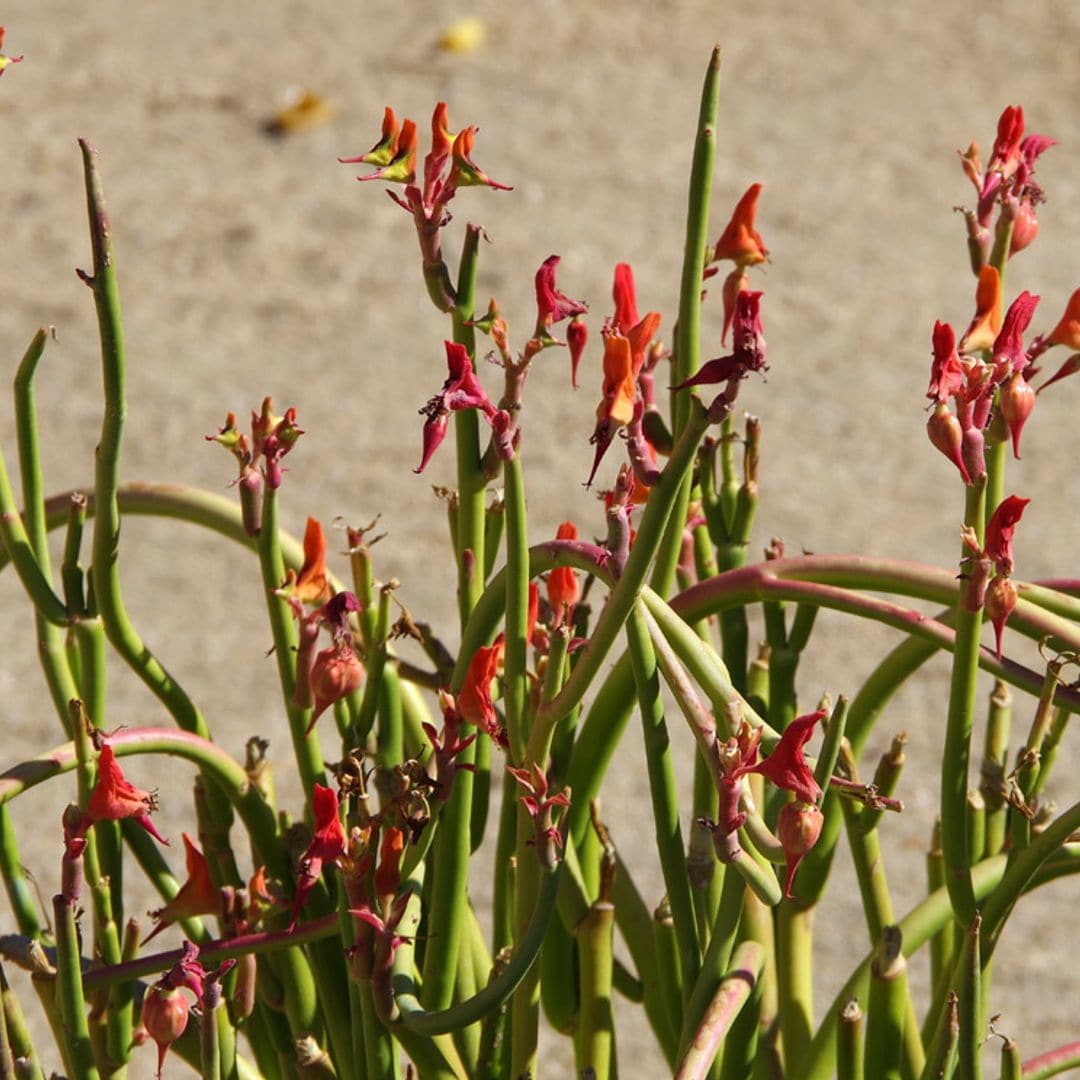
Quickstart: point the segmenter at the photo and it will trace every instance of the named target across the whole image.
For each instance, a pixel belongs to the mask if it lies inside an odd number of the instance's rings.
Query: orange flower
[[[294,928],[305,900],[321,876],[324,862],[338,864],[345,852],[346,837],[340,821],[338,796],[334,790],[315,783],[312,796],[312,809],[315,821],[312,839],[301,858],[297,867],[296,888],[290,930]]]
[[[573,620],[574,607],[580,598],[581,591],[579,582],[573,569],[569,567],[555,567],[549,574],[547,580],[547,590],[548,600],[553,612],[553,627],[557,628],[565,623],[569,625]],[[577,540],[578,531],[572,522],[566,521],[558,527],[556,539],[561,540]]]
[[[312,517],[308,517],[303,541],[304,561],[299,574],[290,569],[287,574],[286,582],[277,590],[277,594],[290,601],[299,616],[299,604],[322,604],[330,598],[331,592],[326,564],[326,539],[320,522]]]
[[[374,886],[376,895],[380,901],[391,901],[400,884],[400,862],[404,846],[404,834],[402,830],[391,826],[383,829],[380,851],[379,864],[374,876]]]
[[[191,837],[186,832],[181,834],[185,850],[187,879],[175,896],[163,907],[149,914],[158,922],[143,942],[143,946],[169,925],[182,919],[205,914],[217,914],[220,910],[220,893],[212,881],[208,863],[204,855],[195,845]]]
[[[156,799],[152,793],[137,788],[126,779],[110,746],[106,743],[100,750],[97,782],[84,812],[79,832],[83,833],[97,821],[133,818],[156,839],[163,844],[168,844],[167,840],[160,835],[149,817],[150,812],[156,808]]]
[[[987,264],[980,270],[976,293],[976,314],[960,342],[959,352],[969,353],[992,348],[1001,328],[1003,312],[1003,299],[1001,279],[995,267]]]
[[[1048,343],[1063,345],[1074,350],[1080,350],[1080,288],[1073,292],[1069,300],[1065,311],[1060,321],[1047,338]]]
[[[739,201],[728,224],[717,243],[713,256],[714,261],[732,260],[740,267],[752,266],[765,261],[769,253],[761,237],[754,227],[758,198],[762,189],[760,182],[750,186]]]
[[[629,423],[633,417],[637,393],[633,367],[632,347],[630,339],[615,331],[610,331],[606,337],[603,362],[604,378],[601,401],[597,410],[598,422],[590,441],[596,448],[593,467],[586,484],[591,485],[600,462],[618,429]]]

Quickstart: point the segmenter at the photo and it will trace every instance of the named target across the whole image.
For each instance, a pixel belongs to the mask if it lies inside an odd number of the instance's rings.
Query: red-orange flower
[[[169,925],[181,919],[207,914],[216,914],[221,910],[220,892],[211,879],[209,865],[204,855],[195,845],[191,837],[185,831],[182,835],[185,852],[187,879],[173,898],[161,908],[149,914],[158,921],[152,931],[143,941],[143,946]]]
[[[345,835],[340,821],[338,799],[335,791],[317,783],[313,786],[312,807],[315,819],[315,826],[312,839],[300,860],[297,872],[297,885],[290,928],[294,927],[306,897],[314,887],[321,875],[323,863],[338,863],[345,851]]]
[[[20,62],[23,58],[21,55],[16,57],[10,57],[0,54],[0,76],[9,65]],[[0,47],[2,49],[5,32],[5,28],[0,25]]]
[[[382,832],[379,861],[374,877],[375,894],[379,901],[390,903],[400,884],[400,862],[404,847],[404,833],[400,828],[385,825]]]
[[[761,183],[754,183],[747,190],[737,204],[729,222],[717,243],[713,255],[715,261],[732,260],[740,267],[755,265],[765,261],[769,253],[755,227],[757,203],[762,187]]]
[[[821,810],[813,802],[794,801],[783,806],[777,819],[777,836],[784,851],[786,864],[785,897],[794,898],[791,889],[797,869],[804,856],[813,848],[821,834],[824,818]]]
[[[987,523],[985,535],[984,553],[994,564],[999,574],[1011,574],[1014,565],[1013,550],[1013,541],[1015,530],[1030,499],[1011,494],[997,506]]]
[[[326,562],[326,539],[320,522],[312,517],[308,517],[303,541],[304,561],[298,574],[291,569],[287,573],[286,581],[277,591],[278,595],[290,600],[300,615],[299,604],[322,604],[330,598],[331,593]]]
[[[598,421],[590,442],[596,446],[593,467],[586,485],[591,484],[602,458],[618,429],[629,423],[633,416],[637,393],[634,375],[631,344],[628,338],[614,330],[606,335],[603,363],[604,379],[602,389],[602,399],[597,410]]]
[[[96,784],[84,812],[80,833],[85,833],[87,829],[97,821],[132,818],[161,843],[168,844],[167,840],[160,835],[150,818],[150,812],[156,809],[156,799],[153,794],[136,787],[126,779],[110,746],[106,743],[102,746],[98,761],[98,775]]]
[[[481,646],[473,656],[468,667],[464,683],[456,699],[457,710],[462,720],[485,731],[502,746],[508,745],[507,737],[498,720],[491,693],[491,682],[496,676],[501,650],[500,645]]]
[[[547,580],[547,590],[548,600],[553,612],[553,627],[557,628],[565,623],[569,625],[573,620],[574,607],[580,598],[581,588],[574,570],[569,567],[556,567],[549,572]],[[579,531],[572,522],[568,521],[559,525],[556,538],[560,540],[577,540]]]
[[[1050,344],[1062,345],[1074,350],[1080,350],[1080,289],[1076,289],[1072,294],[1067,304],[1065,311],[1058,323],[1045,340]]]
[[[964,353],[990,349],[1001,329],[1003,312],[1003,300],[1001,279],[996,267],[987,264],[980,269],[976,293],[976,312],[967,330],[960,341],[959,350]]]

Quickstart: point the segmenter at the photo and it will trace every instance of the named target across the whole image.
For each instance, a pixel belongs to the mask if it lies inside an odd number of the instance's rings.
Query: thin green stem
[[[98,1080],[99,1075],[92,1050],[83,989],[75,913],[76,900],[58,894],[52,901],[56,933],[57,993],[70,1066],[73,1080]]]
[[[614,1058],[615,1034],[612,1004],[614,906],[609,901],[597,900],[576,931],[580,962],[580,1006],[575,1044],[578,1074],[582,1075],[588,1069],[597,1080],[604,1080],[617,1075]]]
[[[527,673],[527,634],[530,569],[524,482],[520,455],[516,453],[504,465],[506,535],[506,598],[504,704],[512,761],[525,764],[525,747],[529,736],[526,729]]]
[[[956,630],[941,779],[942,852],[945,864],[946,880],[956,917],[962,925],[970,925],[977,913],[970,873],[971,859],[968,836],[967,796],[969,780],[970,743],[974,717],[979,661],[979,636],[982,623],[982,610],[968,611],[964,605],[967,582],[962,580],[957,598]],[[981,536],[985,505],[985,484],[978,482],[966,489],[965,524]]]
[[[660,694],[658,666],[643,608],[639,606],[633,609],[627,625],[627,633],[642,721],[657,846],[679,946],[684,985],[688,991],[696,979],[701,963],[701,954],[695,927],[684,845],[679,820],[678,797],[663,703]]]
[[[285,564],[279,541],[278,516],[278,490],[268,487],[264,494],[262,525],[258,538],[258,550],[262,580],[284,708],[287,718],[294,756],[299,771],[301,786],[310,809],[314,783],[326,784],[326,777],[317,736],[306,734],[311,714],[309,709],[300,708],[295,702],[297,632],[291,609],[286,601],[275,593],[285,581]]]

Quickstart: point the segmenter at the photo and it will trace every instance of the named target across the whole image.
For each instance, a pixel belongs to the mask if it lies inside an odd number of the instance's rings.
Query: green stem
[[[1039,1055],[1024,1063],[1022,1075],[1025,1080],[1046,1080],[1070,1069],[1080,1066],[1080,1041],[1075,1041]]]
[[[554,912],[560,873],[558,869],[543,872],[536,908],[529,924],[505,968],[473,997],[443,1010],[429,1011],[422,1008],[417,997],[413,977],[396,962],[393,982],[395,1003],[400,1011],[400,1024],[407,1030],[419,1035],[432,1036],[453,1031],[481,1020],[489,1011],[499,1006],[517,987],[536,959],[543,942],[551,918]]]
[[[983,1021],[983,1006],[981,985],[980,948],[980,934],[981,918],[976,914],[972,925],[967,929],[957,963],[959,1039],[958,1048],[958,1080],[980,1080],[982,1075],[981,1060]]]
[[[516,453],[504,466],[506,536],[506,596],[504,704],[512,760],[529,766],[525,759],[525,748],[528,737],[526,726],[527,674],[527,639],[529,576],[529,554],[524,483],[520,455]],[[547,761],[538,761],[543,768]]]
[[[961,582],[957,600],[956,629],[941,781],[942,851],[945,865],[946,879],[956,918],[963,925],[970,925],[977,912],[971,880],[971,859],[968,838],[967,796],[969,779],[970,742],[976,703],[976,688],[979,663],[979,640],[983,610],[969,611],[963,607],[967,581]],[[966,490],[965,523],[981,538],[985,505],[985,484],[978,481]]]
[[[832,1073],[839,1009],[854,996],[862,1006],[866,1001],[870,965],[874,952],[870,953],[854,971],[836,996],[804,1057],[792,1071],[790,1080],[826,1080]],[[927,897],[900,921],[903,955],[907,959],[954,916],[947,889],[942,888]],[[995,856],[974,867],[972,876],[976,899],[981,900],[1000,884],[1005,874],[1006,860],[1004,856]]]
[[[580,962],[580,1005],[575,1045],[579,1076],[589,1069],[596,1080],[605,1080],[618,1074],[615,1065],[615,1035],[612,1001],[614,908],[611,902],[598,900],[591,907],[588,914],[576,930]]]
[[[707,238],[719,108],[720,48],[713,49],[702,88],[689,184],[687,214],[672,376],[674,385],[682,383],[697,371],[700,365],[701,336],[702,274],[706,261]],[[692,476],[689,467],[678,470],[672,489],[661,492],[654,489],[649,499],[649,509],[655,499],[666,521],[662,538],[656,549],[656,560],[651,579],[652,587],[663,596],[669,593],[673,583],[689,504]],[[672,430],[677,447],[682,436],[692,429],[696,395],[672,392]],[[694,440],[695,448],[700,438],[701,431]]]
[[[286,601],[276,594],[286,577],[286,568],[279,540],[278,515],[278,490],[267,487],[264,496],[262,524],[258,538],[258,550],[263,588],[271,630],[284,710],[287,717],[292,746],[306,803],[310,807],[315,782],[325,785],[326,777],[318,740],[314,732],[306,734],[311,715],[310,710],[298,707],[295,702],[297,632],[291,609]]]
[[[864,1015],[857,1000],[851,999],[841,1010],[839,1020],[837,1054],[837,1080],[863,1080],[864,1076],[865,1028]]]
[[[679,821],[678,796],[668,733],[660,691],[658,667],[643,608],[638,605],[632,611],[626,627],[642,721],[657,846],[679,946],[683,984],[687,991],[692,987],[700,969],[701,955],[696,933],[683,838]]]
[[[904,1050],[904,1029],[907,1016],[907,967],[902,948],[901,930],[895,926],[887,926],[883,931],[870,966],[870,981],[868,997],[865,1072],[870,1076],[884,1080],[901,1080],[901,1067]]]
[[[813,985],[812,932],[813,909],[802,910],[793,901],[785,900],[776,909],[776,959],[779,994],[779,1017],[785,1060],[791,1062],[800,1061],[809,1045],[813,1030]]]
[[[99,1075],[92,1050],[83,989],[75,913],[76,899],[69,900],[58,894],[52,899],[56,932],[57,992],[72,1080],[98,1080]]]
[[[84,140],[79,140],[84,167],[93,258],[93,275],[81,275],[93,291],[101,345],[104,398],[102,434],[96,450],[92,576],[95,599],[108,637],[115,649],[171,713],[181,729],[206,737],[208,733],[205,722],[193,702],[149,650],[130,621],[122,598],[118,568],[120,517],[117,497],[120,452],[126,415],[125,385],[126,377],[124,340],[112,239],[93,148]]]
[[[732,966],[717,989],[686,1053],[680,1063],[675,1080],[700,1080],[708,1075],[724,1037],[756,986],[764,961],[764,952],[756,942],[747,941],[739,945],[732,960]]]

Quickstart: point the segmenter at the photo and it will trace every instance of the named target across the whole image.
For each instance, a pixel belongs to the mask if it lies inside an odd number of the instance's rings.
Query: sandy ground
[[[1045,298],[1034,326],[1049,329],[1080,277],[1080,123],[1077,118],[1079,7],[1047,0],[1021,18],[1014,4],[916,0],[896,5],[670,2],[372,3],[86,4],[58,2],[6,4],[7,52],[27,56],[0,84],[4,155],[0,327],[9,379],[36,326],[57,326],[38,382],[47,478],[53,492],[89,483],[100,424],[99,373],[91,298],[72,270],[89,262],[76,135],[97,145],[113,221],[131,361],[125,477],[175,480],[223,491],[232,465],[201,436],[271,393],[279,407],[295,405],[307,434],[289,460],[284,523],[297,532],[307,514],[364,523],[379,512],[390,538],[377,548],[379,574],[401,578],[403,600],[454,639],[443,516],[429,485],[451,480],[452,455],[445,450],[422,480],[412,475],[420,441],[416,409],[442,382],[444,321],[424,297],[410,222],[374,185],[360,187],[334,157],[368,149],[386,103],[425,126],[434,101],[447,99],[453,125],[479,124],[476,160],[514,192],[465,191],[453,209],[487,229],[479,293],[497,295],[517,337],[532,325],[532,273],[550,252],[562,254],[561,287],[592,303],[594,332],[609,309],[612,265],[633,263],[641,308],[662,310],[669,335],[675,313],[688,165],[701,76],[713,41],[723,45],[723,86],[713,236],[751,180],[765,184],[759,219],[773,261],[759,274],[772,368],[741,400],[764,420],[763,500],[754,549],[778,534],[792,551],[859,551],[951,563],[963,502],[953,473],[922,433],[930,330],[936,317],[967,324],[973,290],[956,204],[970,197],[954,153],[974,137],[988,148],[1001,107],[1022,102],[1032,127],[1061,141],[1039,167],[1048,195],[1039,242],[1012,265],[1008,295],[1028,287]],[[295,798],[254,564],[182,525],[131,520],[124,526],[122,564],[127,603],[144,636],[203,705],[219,742],[237,754],[252,731],[271,737],[283,802]],[[545,354],[529,379],[524,425],[532,536],[544,539],[567,516],[596,533],[601,510],[583,489],[601,357],[595,345],[585,358],[582,391],[571,393],[565,356]],[[1064,953],[1078,944],[1068,882],[1033,900],[1004,939],[991,1006],[1028,1055],[1076,1036],[1076,989]],[[1078,385],[1065,384],[1040,401],[1007,487],[1033,497],[1017,541],[1019,575],[1069,574],[1080,521],[1072,510],[1080,490],[1069,442]],[[918,899],[942,738],[947,668],[938,660],[926,681],[895,698],[870,749],[906,729],[912,753],[901,791],[909,810],[886,828],[898,909]],[[38,674],[19,586],[10,573],[0,579],[0,707],[8,739],[1,758],[11,762],[60,741]],[[895,638],[888,631],[823,617],[802,673],[804,699],[854,690]],[[605,794],[645,894],[658,901],[662,887],[647,846],[631,842],[649,820],[644,776],[633,726]],[[853,884],[845,869],[819,916],[820,1010],[865,946]],[[55,888],[60,834],[50,823],[62,796],[52,787],[18,801],[26,861],[48,896]],[[309,86],[335,107],[333,123],[280,140],[262,130],[291,85]],[[126,672],[114,668],[109,725],[164,722],[159,706]],[[446,55],[434,48],[441,28],[463,13],[485,20],[487,43],[469,56]],[[639,1023],[620,1031],[625,1077],[660,1075]],[[160,786],[166,832],[191,826],[174,778],[137,769],[137,781]],[[1071,747],[1051,787],[1060,805],[1075,799],[1076,755]],[[719,296],[707,307],[707,350],[718,353]],[[14,471],[13,418],[3,410],[0,437]]]

